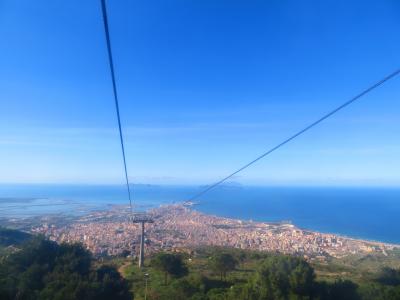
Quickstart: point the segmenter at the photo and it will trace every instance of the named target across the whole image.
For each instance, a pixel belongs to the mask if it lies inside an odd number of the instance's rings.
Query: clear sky
[[[128,165],[131,180],[143,183],[192,184],[213,182],[234,170],[400,66],[400,1],[241,1],[227,0],[175,1],[127,1],[107,0],[111,35],[120,98],[121,116],[125,133]],[[1,0],[0,9],[0,183],[118,183],[123,182],[123,172],[99,1],[61,1]],[[353,105],[233,179],[246,184],[347,185],[400,185],[400,78],[396,78]]]

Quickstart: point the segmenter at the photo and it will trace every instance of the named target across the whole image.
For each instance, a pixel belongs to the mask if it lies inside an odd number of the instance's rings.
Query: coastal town
[[[179,251],[189,251],[199,246],[220,246],[261,251],[266,251],[300,255],[310,260],[324,260],[330,257],[340,258],[352,254],[362,254],[381,253],[386,255],[387,251],[399,247],[396,245],[353,239],[332,234],[319,233],[299,228],[289,222],[275,223],[247,221],[227,218],[204,214],[182,204],[162,206],[151,210],[146,213],[155,223],[145,224],[145,253],[150,254],[160,250]],[[117,255],[134,256],[138,255],[140,232],[139,225],[131,222],[129,211],[124,206],[116,206],[109,210],[98,211],[82,216],[67,224],[63,223],[59,225],[55,222],[48,222],[32,227],[31,232],[43,234],[54,241],[71,243],[80,242],[96,256],[106,255],[119,256]]]

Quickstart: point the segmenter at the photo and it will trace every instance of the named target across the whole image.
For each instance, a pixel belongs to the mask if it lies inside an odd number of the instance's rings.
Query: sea
[[[228,185],[219,187],[202,196],[194,201],[193,209],[209,214],[246,220],[272,222],[289,221],[301,228],[328,233],[333,233],[355,238],[400,244],[400,188],[344,187],[277,187]],[[0,226],[2,218],[24,218],[41,215],[55,214],[62,215],[76,215],[83,214],[96,210],[108,209],[114,205],[128,205],[128,200],[126,187],[117,185],[9,185],[2,184],[0,188]],[[185,201],[200,191],[205,186],[170,186],[141,184],[132,186],[134,210],[144,211],[151,208],[166,204],[177,203]]]

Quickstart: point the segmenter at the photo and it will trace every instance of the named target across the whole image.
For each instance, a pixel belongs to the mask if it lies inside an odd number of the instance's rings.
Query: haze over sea
[[[220,187],[202,197],[195,208],[203,212],[216,215],[241,219],[263,221],[276,221],[289,220],[299,227],[317,231],[335,233],[352,237],[395,243],[400,243],[400,192],[400,188],[308,187],[273,187],[233,186]],[[43,215],[56,213],[67,214],[77,214],[97,209],[104,209],[111,205],[128,203],[126,191],[123,186],[109,185],[85,185],[0,185],[0,217],[25,217],[35,215]],[[164,204],[185,201],[201,188],[197,186],[171,186],[135,185],[134,190],[135,204],[142,210]]]

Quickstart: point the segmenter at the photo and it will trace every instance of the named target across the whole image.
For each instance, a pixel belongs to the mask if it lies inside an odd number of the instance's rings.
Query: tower
[[[140,243],[139,265],[139,268],[142,268],[144,264],[144,243],[145,227],[145,223],[153,223],[154,221],[152,218],[144,213],[138,213],[134,215],[133,220],[132,218],[133,223],[139,223],[140,225],[141,232]]]

